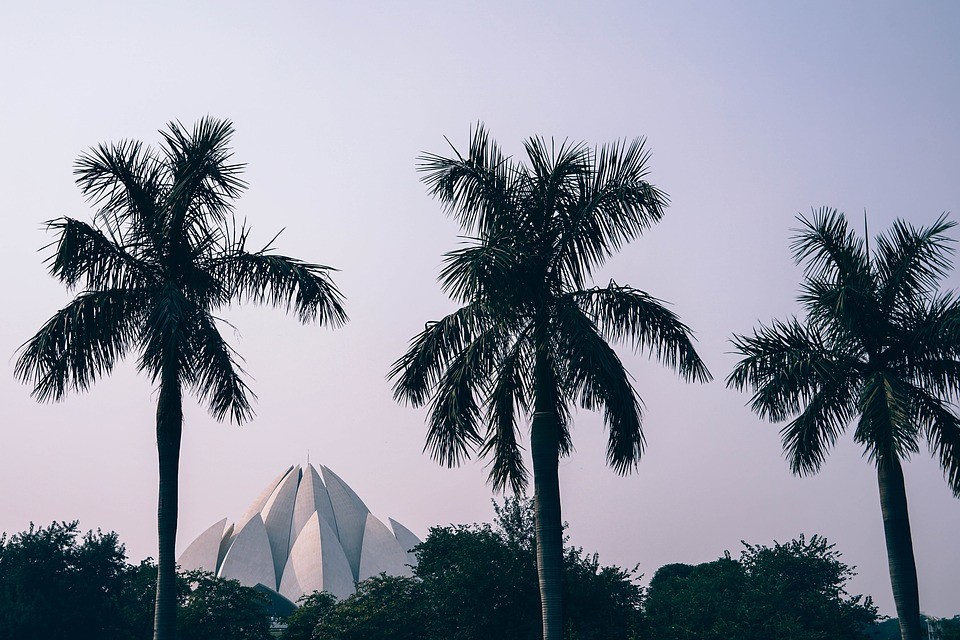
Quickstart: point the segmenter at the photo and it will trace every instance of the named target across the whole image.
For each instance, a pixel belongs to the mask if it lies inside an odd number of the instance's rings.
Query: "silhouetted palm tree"
[[[917,228],[898,219],[888,233],[877,237],[875,253],[849,229],[844,215],[832,209],[820,209],[809,219],[801,217],[802,228],[796,233],[792,248],[797,262],[805,264],[805,279],[798,299],[807,313],[804,321],[793,319],[755,330],[752,336],[734,336],[735,351],[743,357],[727,380],[728,386],[754,391],[751,407],[759,416],[778,422],[795,416],[781,431],[784,449],[794,474],[817,473],[828,451],[847,426],[856,421],[855,441],[863,445],[870,460],[876,465],[891,580],[903,640],[917,640],[921,637],[918,587],[901,462],[917,451],[922,436],[939,459],[953,493],[960,498],[960,424],[953,403],[960,388],[960,304],[954,294],[938,292],[939,283],[949,270],[952,248],[945,232],[955,225],[943,216],[928,228]]]
[[[240,177],[243,165],[231,163],[231,122],[205,118],[189,131],[176,122],[169,125],[159,152],[134,141],[99,146],[80,156],[75,166],[76,182],[90,202],[99,208],[91,225],[68,217],[47,223],[58,236],[48,263],[52,275],[80,293],[23,345],[16,367],[17,377],[34,385],[34,395],[41,401],[61,399],[68,390],[83,390],[111,371],[117,360],[132,350],[139,354],[139,367],[159,388],[156,426],[159,463],[158,536],[159,540],[155,627],[155,639],[174,638],[176,609],[174,552],[177,522],[178,470],[182,425],[182,392],[187,389],[201,398],[218,421],[228,414],[238,423],[251,418],[250,394],[232,348],[222,338],[214,312],[231,303],[245,300],[295,310],[301,321],[340,326],[346,319],[340,293],[329,277],[330,268],[275,254],[269,246],[253,252],[246,250],[247,230],[233,218],[233,202],[246,186]]]
[[[562,534],[557,460],[570,452],[569,411],[571,405],[603,410],[609,433],[607,461],[617,472],[626,473],[636,465],[642,452],[641,405],[622,362],[608,342],[625,342],[652,353],[689,380],[707,381],[710,375],[693,347],[688,328],[658,300],[641,291],[612,282],[604,287],[586,288],[592,272],[614,252],[661,218],[667,197],[646,181],[648,155],[641,140],[592,150],[579,143],[555,145],[535,137],[525,142],[529,166],[504,157],[481,125],[472,136],[468,157],[422,156],[420,168],[431,191],[470,235],[464,247],[447,254],[441,277],[444,288],[463,308],[426,327],[392,368],[396,398],[418,406],[431,401],[426,447],[438,462],[454,467],[475,452],[492,457],[490,479],[496,490],[524,491],[527,477],[517,425],[524,417],[532,420],[530,443],[534,472],[537,555],[545,640],[561,638],[561,602]]]

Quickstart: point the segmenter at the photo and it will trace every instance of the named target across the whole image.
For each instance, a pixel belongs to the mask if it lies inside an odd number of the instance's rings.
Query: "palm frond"
[[[231,292],[240,301],[247,300],[260,305],[267,304],[296,312],[301,322],[306,323],[316,321],[320,324],[335,327],[343,325],[348,319],[343,306],[344,297],[330,277],[331,267],[308,263],[265,250],[253,253],[237,248],[221,256],[214,265],[214,270],[220,273],[224,282],[232,283]]]
[[[99,207],[96,217],[115,233],[120,233],[122,228],[129,223],[128,229],[135,234],[135,238],[113,239],[121,244],[138,241],[142,235],[156,238],[157,228],[149,223],[158,216],[159,203],[163,196],[162,165],[151,150],[140,142],[127,140],[110,145],[102,144],[81,155],[74,165],[74,175],[83,195],[92,203]]]
[[[529,229],[537,235],[541,241],[552,248],[556,246],[557,222],[557,213],[571,206],[578,185],[591,168],[590,150],[582,143],[565,140],[558,145],[552,138],[549,143],[542,137],[533,137],[525,140],[524,145],[530,164],[522,169],[527,178],[525,183],[523,215],[529,222]]]
[[[494,232],[503,227],[514,207],[516,185],[519,175],[514,164],[502,154],[497,144],[489,138],[489,134],[482,123],[472,131],[468,155],[465,159],[454,147],[455,158],[447,158],[437,154],[426,153],[419,156],[417,169],[423,174],[422,180],[428,188],[429,192],[443,203],[446,213],[455,217],[467,233],[482,234]]]
[[[561,231],[555,256],[557,269],[562,272],[564,279],[578,289],[583,288],[585,279],[612,254],[662,218],[669,200],[668,196],[647,181],[649,152],[645,147],[645,140],[639,137],[628,144],[622,141],[602,146],[598,152],[588,154],[592,165],[589,171],[584,171],[570,197],[569,206],[560,211]]]
[[[957,407],[927,392],[921,387],[913,387],[913,407],[912,421],[922,429],[932,453],[938,459],[947,481],[955,497],[960,498],[960,420],[957,416]]]
[[[492,389],[486,401],[488,407],[487,418],[487,432],[479,453],[482,458],[492,455],[489,479],[495,491],[503,491],[509,485],[515,494],[522,494],[526,488],[528,476],[517,434],[517,410],[525,412],[529,410],[532,394],[531,383],[525,374],[530,369],[531,347],[528,333],[523,330],[500,361],[493,374],[494,379]]]
[[[635,350],[649,352],[661,362],[675,369],[687,381],[707,382],[713,378],[693,346],[692,332],[659,300],[639,290],[611,282],[607,287],[575,292],[568,295],[598,327],[604,337],[614,341],[630,344]]]
[[[561,386],[569,391],[581,406],[589,410],[603,409],[605,422],[609,432],[606,462],[619,474],[627,473],[638,464],[644,445],[642,426],[642,405],[618,356],[597,331],[597,326],[573,303],[561,306],[556,315],[556,329],[554,337],[558,358],[567,364],[567,378]]]
[[[33,385],[33,395],[41,401],[62,399],[68,390],[84,391],[98,379],[111,371],[115,363],[137,339],[140,320],[144,313],[148,298],[144,290],[110,289],[102,291],[85,291],[50,318],[34,336],[20,347],[15,374],[19,379]]]
[[[467,305],[438,321],[427,324],[422,332],[412,339],[406,353],[394,363],[387,377],[394,380],[394,398],[398,401],[404,401],[416,406],[421,406],[427,401],[428,397],[456,356],[464,350],[489,326],[490,321],[479,304]]]
[[[789,461],[792,472],[798,475],[813,474],[818,472],[828,452],[853,418],[855,406],[852,380],[834,379],[827,379],[816,390],[806,405],[796,418],[788,423],[781,431],[783,449]]]
[[[572,394],[572,390],[560,388],[557,393],[553,396],[553,405],[552,412],[556,422],[556,427],[558,431],[558,436],[559,458],[567,457],[572,454],[574,450],[570,428],[572,417],[571,412]],[[533,415],[530,416],[532,426]]]
[[[775,321],[770,327],[761,326],[752,336],[734,335],[733,342],[735,353],[743,357],[727,379],[727,386],[743,390],[752,388],[751,408],[756,414],[772,421],[780,421],[797,416],[781,429],[782,446],[793,472],[799,475],[817,473],[828,451],[855,415],[857,390],[861,379],[859,362],[854,347],[846,351],[827,348],[818,332],[793,320],[787,323]]]
[[[857,407],[860,417],[854,436],[855,441],[865,446],[869,460],[879,462],[885,459],[905,459],[918,451],[917,435],[920,427],[912,421],[912,386],[885,371],[875,371],[865,377],[860,388]]]
[[[865,290],[856,283],[837,283],[818,277],[808,277],[801,285],[798,300],[806,311],[809,323],[816,326],[826,339],[833,343],[853,342],[865,351],[875,351],[880,348],[884,335],[890,331],[888,318],[879,313],[869,290]]]
[[[929,297],[926,301],[914,305],[895,316],[896,331],[892,336],[887,358],[892,361],[903,361],[909,363],[928,358],[960,358],[960,299],[953,291]]]
[[[47,261],[51,274],[70,288],[76,287],[82,282],[87,290],[141,288],[149,284],[149,268],[140,260],[108,237],[100,230],[88,224],[68,217],[47,222],[47,229],[58,233],[59,238],[50,246],[55,246],[55,251]]]
[[[803,228],[796,230],[792,246],[797,264],[805,263],[806,282],[802,286],[798,299],[805,307],[812,322],[836,343],[855,337],[867,353],[877,353],[882,347],[889,320],[876,304],[876,278],[863,240],[857,237],[849,227],[843,214],[834,209],[822,208],[814,211],[811,220],[798,216]]]
[[[202,401],[207,403],[211,413],[217,420],[221,420],[229,413],[233,421],[238,424],[249,420],[253,415],[251,399],[256,398],[242,378],[243,371],[236,361],[236,353],[225,341],[217,328],[214,318],[207,312],[201,310],[195,317],[190,327],[188,344],[190,357],[192,364],[190,368],[191,378],[187,380]]]
[[[734,353],[742,357],[726,380],[726,385],[742,391],[752,389],[751,408],[760,417],[775,421],[781,421],[804,410],[820,390],[844,383],[858,384],[856,376],[861,366],[855,351],[846,351],[836,348],[830,349],[813,329],[801,325],[795,318],[788,322],[774,321],[770,327],[761,325],[751,336],[733,335]]]
[[[226,223],[233,208],[233,202],[246,187],[246,182],[240,177],[244,164],[230,162],[232,154],[229,144],[234,131],[231,121],[207,117],[200,120],[189,133],[180,122],[170,122],[167,131],[161,131],[171,187],[166,197],[168,211],[167,230],[174,246],[194,238],[194,234],[204,237],[209,233],[209,229]]]
[[[915,300],[919,296],[932,294],[951,266],[950,256],[954,252],[953,241],[945,233],[956,225],[943,214],[929,227],[917,228],[908,222],[897,219],[888,233],[881,234],[877,239],[877,266],[882,285],[880,300],[884,308],[889,308],[896,303]]]
[[[870,280],[870,268],[863,241],[857,237],[849,227],[844,215],[835,209],[824,207],[813,211],[809,219],[803,216],[796,217],[802,226],[795,230],[794,239],[791,245],[797,265],[806,262],[805,271],[806,276],[844,283],[849,286],[864,286],[866,280]]]
[[[488,381],[503,349],[503,336],[497,327],[492,327],[480,334],[453,357],[438,381],[429,416],[426,442],[424,448],[436,461],[449,467],[457,466],[470,456],[474,448],[482,444],[483,440],[478,429],[481,415],[478,398],[486,395]]]
[[[955,398],[960,396],[960,361],[953,359],[942,359],[927,358],[916,360],[908,369],[899,367],[891,369],[896,373],[907,373],[917,385],[942,398]]]
[[[528,158],[531,178],[538,185],[535,189],[543,194],[543,202],[551,202],[565,190],[565,185],[576,181],[577,177],[591,169],[589,150],[584,143],[565,139],[558,144],[552,137],[549,142],[542,136],[534,136],[524,141],[523,145]]]
[[[492,305],[500,306],[515,303],[524,293],[523,256],[522,247],[518,247],[509,233],[498,234],[481,239],[466,239],[470,243],[459,249],[446,253],[440,279],[444,291],[452,298],[464,304],[472,300],[483,300]]]
[[[884,355],[892,370],[902,378],[914,381],[918,386],[943,398],[960,396],[960,300],[952,292],[934,296],[923,303],[911,306],[909,312],[900,316],[890,345]]]
[[[154,291],[142,325],[141,350],[139,369],[148,373],[152,381],[156,382],[164,370],[174,372],[179,380],[193,380],[195,373],[193,369],[194,363],[190,355],[191,331],[201,311],[196,304],[187,298],[174,282],[167,281]]]

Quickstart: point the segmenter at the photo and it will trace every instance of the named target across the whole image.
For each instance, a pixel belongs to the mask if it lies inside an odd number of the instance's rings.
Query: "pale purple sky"
[[[960,216],[960,43],[960,5],[953,2],[542,2],[411,1],[402,3],[326,2],[3,3],[0,7],[0,216],[0,286],[5,299],[0,348],[9,360],[0,382],[4,432],[0,456],[0,532],[63,519],[118,532],[133,561],[155,554],[154,392],[130,360],[90,391],[54,405],[38,405],[11,375],[15,351],[69,296],[43,269],[44,220],[63,215],[90,219],[71,172],[76,155],[94,144],[131,137],[157,144],[157,130],[174,118],[189,124],[207,114],[234,120],[236,158],[248,163],[249,190],[237,207],[262,243],[286,227],[276,244],[284,253],[338,267],[352,322],[340,331],[303,327],[280,311],[242,308],[223,313],[240,331],[224,330],[245,359],[259,403],[250,425],[217,424],[192,402],[187,406],[181,472],[179,550],[214,521],[238,517],[263,486],[289,465],[310,460],[333,468],[381,518],[394,517],[422,537],[433,524],[488,521],[493,515],[482,461],[449,471],[422,454],[424,412],[395,405],[384,374],[424,323],[454,309],[436,283],[443,252],[456,246],[458,232],[418,181],[414,158],[422,151],[447,152],[443,136],[464,147],[471,124],[483,120],[509,153],[520,153],[523,138],[536,134],[598,143],[644,135],[653,151],[650,180],[672,196],[667,219],[612,260],[597,281],[613,277],[666,300],[697,333],[700,350],[718,381],[706,386],[686,385],[648,358],[623,354],[648,409],[645,427],[649,448],[638,472],[622,479],[603,465],[604,433],[599,416],[582,411],[575,416],[575,453],[561,465],[562,501],[572,543],[600,553],[602,562],[640,567],[648,579],[665,562],[707,562],[747,541],[764,543],[817,533],[827,536],[859,571],[851,590],[871,594],[886,614],[893,614],[875,475],[847,433],[816,478],[794,478],[782,457],[777,426],[760,422],[722,382],[733,366],[728,335],[794,312],[799,272],[787,249],[796,213],[827,204],[860,218],[865,207],[875,231],[899,216],[924,225],[946,210]],[[953,499],[937,465],[925,450],[905,467],[924,611],[939,616],[960,613],[960,501]]]

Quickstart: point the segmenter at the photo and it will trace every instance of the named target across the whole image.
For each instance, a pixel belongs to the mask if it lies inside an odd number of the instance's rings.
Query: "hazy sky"
[[[847,433],[816,478],[793,478],[781,454],[778,426],[760,422],[722,382],[734,364],[728,335],[794,312],[799,273],[787,249],[796,214],[826,204],[860,218],[865,207],[873,230],[885,229],[897,216],[925,225],[947,210],[960,216],[960,4],[953,2],[468,2],[411,0],[406,2],[7,2],[0,4],[0,216],[0,288],[4,300],[0,347],[8,366],[0,382],[4,432],[0,454],[0,532],[68,519],[119,533],[133,560],[156,555],[155,392],[130,360],[90,391],[54,405],[38,405],[11,374],[16,350],[70,295],[44,271],[45,220],[64,214],[89,220],[91,213],[73,182],[72,163],[90,145],[132,137],[157,144],[157,131],[174,118],[188,124],[207,114],[234,120],[236,159],[248,163],[249,190],[237,206],[261,243],[286,228],[275,244],[283,253],[334,266],[353,321],[341,331],[304,327],[280,311],[240,307],[223,313],[239,330],[223,329],[243,356],[258,398],[256,420],[242,427],[217,423],[192,401],[187,407],[182,449],[179,550],[221,517],[237,518],[264,485],[289,465],[310,460],[330,467],[352,486],[378,516],[396,518],[422,537],[435,524],[488,521],[493,515],[483,462],[448,471],[422,454],[424,412],[395,404],[384,374],[424,323],[454,309],[436,283],[443,252],[456,247],[458,230],[418,181],[414,160],[421,151],[448,152],[443,136],[464,147],[471,124],[482,120],[509,153],[520,153],[523,138],[538,134],[597,143],[645,135],[652,152],[650,180],[672,196],[667,218],[608,264],[598,281],[614,278],[666,300],[693,329],[716,382],[689,386],[644,356],[623,355],[647,406],[647,452],[638,472],[623,479],[604,466],[604,433],[599,415],[575,414],[573,455],[561,463],[561,490],[572,543],[600,553],[602,562],[639,567],[648,577],[665,562],[706,562],[747,542],[786,541],[802,533],[826,535],[859,571],[851,590],[872,594],[884,613],[893,614],[875,475]],[[960,613],[960,506],[925,450],[905,467],[923,610],[940,616]]]

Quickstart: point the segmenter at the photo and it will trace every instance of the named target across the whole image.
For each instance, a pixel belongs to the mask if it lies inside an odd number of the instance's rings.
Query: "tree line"
[[[509,640],[535,640],[541,637],[540,603],[538,599],[535,522],[531,501],[509,498],[495,506],[497,514],[494,524],[435,526],[417,550],[418,562],[411,577],[378,576],[359,583],[355,594],[338,602],[332,594],[315,592],[302,598],[296,611],[279,613],[263,592],[198,570],[177,574],[178,595],[175,628],[184,640],[264,640],[278,636],[288,640],[357,640],[374,637],[390,640],[479,640],[494,637]],[[884,638],[885,629],[870,598],[845,591],[854,572],[825,538],[801,536],[787,543],[767,545],[746,544],[736,560],[727,552],[717,560],[697,565],[671,564],[659,568],[644,589],[638,569],[603,565],[596,555],[565,544],[563,556],[564,635],[577,640],[620,638],[627,640],[807,640]],[[58,523],[0,537],[0,640],[51,637],[141,639],[152,633],[157,567],[151,560],[131,565],[116,534],[89,531],[81,535],[77,523]]]
[[[648,180],[650,154],[643,139],[597,147],[533,137],[524,142],[525,160],[506,156],[481,124],[472,131],[467,150],[420,156],[418,168],[429,191],[458,222],[468,240],[445,256],[440,281],[460,308],[417,334],[389,372],[397,401],[428,407],[426,449],[439,463],[454,466],[473,455],[489,457],[493,489],[526,490],[530,474],[523,457],[524,426],[529,425],[541,628],[543,640],[559,640],[564,632],[564,558],[558,464],[572,449],[570,426],[574,407],[601,411],[608,430],[607,463],[619,474],[635,469],[644,451],[642,403],[614,346],[621,345],[652,356],[690,382],[708,382],[712,376],[695,349],[691,330],[657,297],[627,284],[594,285],[592,275],[615,253],[663,218],[669,197]],[[154,639],[175,638],[178,588],[174,562],[183,392],[197,394],[217,420],[247,421],[252,415],[251,394],[232,348],[221,336],[217,312],[235,302],[268,304],[293,311],[301,321],[337,327],[347,320],[343,296],[331,278],[331,267],[281,255],[272,247],[248,249],[249,229],[234,217],[234,203],[244,190],[243,165],[232,160],[232,123],[207,117],[190,129],[176,122],[163,131],[159,150],[133,140],[101,145],[81,155],[75,166],[76,182],[96,210],[91,224],[67,216],[47,223],[55,238],[47,264],[52,275],[78,294],[21,347],[15,371],[41,401],[62,399],[68,391],[84,390],[110,371],[119,359],[131,353],[158,390],[156,429],[159,460],[158,551]],[[877,471],[892,586],[903,640],[919,640],[921,632],[919,593],[901,463],[926,441],[955,495],[960,496],[960,422],[954,404],[960,390],[960,300],[939,286],[951,267],[953,222],[942,216],[926,228],[898,220],[870,246],[837,210],[822,208],[798,220],[793,256],[805,269],[799,297],[805,317],[775,322],[731,339],[740,360],[727,379],[728,386],[752,393],[750,406],[759,416],[782,424],[783,447],[795,474],[816,473],[836,440],[850,425]]]

